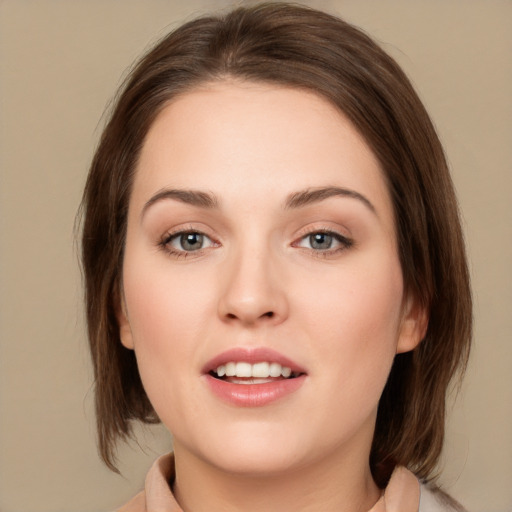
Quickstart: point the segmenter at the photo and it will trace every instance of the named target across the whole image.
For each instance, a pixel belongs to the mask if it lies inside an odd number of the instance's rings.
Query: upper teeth
[[[239,377],[255,377],[260,378],[277,377],[281,376],[285,378],[291,377],[292,372],[290,367],[284,367],[278,363],[261,362],[253,364],[245,362],[229,362],[224,365],[218,366],[215,371],[219,377],[225,376],[230,377],[234,376]]]

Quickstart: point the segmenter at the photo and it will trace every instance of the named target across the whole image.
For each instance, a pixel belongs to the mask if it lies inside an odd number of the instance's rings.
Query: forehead
[[[381,203],[381,208],[390,209],[388,193],[379,163],[363,138],[348,119],[328,101],[313,92],[286,87],[250,82],[215,82],[190,91],[174,99],[162,110],[149,130],[141,152],[134,184],[134,199],[146,200],[159,189],[172,186],[212,191],[221,198],[230,194],[262,196],[289,194],[290,190],[332,185],[347,187],[371,197],[372,202]]]

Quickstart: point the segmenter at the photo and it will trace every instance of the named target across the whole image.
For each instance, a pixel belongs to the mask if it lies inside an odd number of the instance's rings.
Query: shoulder
[[[145,492],[143,491],[139,493],[132,499],[122,507],[116,510],[116,512],[146,512],[146,505]]]
[[[420,499],[419,512],[467,512],[463,507],[447,494],[438,489],[432,488],[425,484],[420,484]]]
[[[149,510],[154,510],[170,512],[182,512],[174,497],[169,483],[175,479],[173,454],[169,453],[158,458],[151,467],[146,476],[144,490],[138,494],[130,501],[115,512],[146,512]]]

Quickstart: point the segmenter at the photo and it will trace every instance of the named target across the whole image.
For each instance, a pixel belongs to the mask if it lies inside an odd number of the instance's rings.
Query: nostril
[[[225,320],[230,321],[240,320],[243,323],[253,324],[254,322],[263,321],[266,319],[277,319],[277,314],[273,311],[269,311],[262,313],[255,311],[246,311],[242,310],[238,311],[226,312],[223,317]]]

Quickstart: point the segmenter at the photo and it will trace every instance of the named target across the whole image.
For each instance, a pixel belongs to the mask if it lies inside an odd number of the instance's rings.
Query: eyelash
[[[203,232],[192,228],[168,233],[164,235],[158,245],[163,250],[171,256],[178,259],[183,258],[196,257],[202,255],[204,251],[212,247],[218,247],[220,244]],[[346,237],[335,231],[328,229],[315,229],[303,234],[299,239],[291,244],[292,247],[302,249],[311,253],[316,257],[327,258],[350,248],[354,245],[354,241]],[[198,235],[210,241],[209,247],[204,247],[194,250],[176,249],[170,244],[175,240],[187,235]],[[315,235],[326,235],[339,244],[340,247],[314,250],[312,247],[304,247],[299,244]]]
[[[303,249],[312,253],[315,257],[326,258],[334,256],[341,252],[351,248],[354,244],[353,240],[337,232],[330,229],[315,229],[305,233],[299,238],[297,242],[293,242],[291,246]],[[334,248],[320,249],[316,250],[310,247],[303,247],[299,245],[300,243],[315,235],[326,235],[332,237],[333,241],[337,242],[339,246]]]
[[[165,234],[158,244],[158,246],[171,256],[178,259],[183,258],[196,257],[202,255],[205,249],[221,245],[215,241],[208,235],[196,229],[191,228],[177,231]],[[198,235],[210,241],[211,245],[208,247],[202,247],[198,249],[189,251],[182,249],[182,250],[174,248],[171,244],[174,240],[187,235]]]

